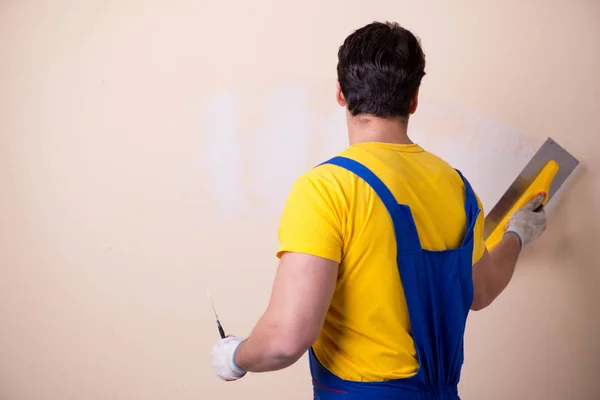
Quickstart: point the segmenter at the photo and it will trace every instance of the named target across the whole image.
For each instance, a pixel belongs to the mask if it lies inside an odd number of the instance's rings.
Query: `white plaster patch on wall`
[[[275,218],[279,216],[293,181],[309,168],[333,156],[348,146],[344,108],[332,106],[331,111],[320,114],[309,109],[309,85],[299,82],[272,87],[267,93],[247,106],[265,121],[248,131],[240,132],[237,123],[239,108],[236,92],[232,89],[221,92],[207,104],[204,114],[204,141],[202,147],[202,165],[209,189],[215,201],[214,215],[219,219],[235,220],[242,216]],[[418,109],[409,126],[410,137],[425,148],[441,157],[465,174],[481,198],[485,211],[489,212],[529,160],[543,141],[534,139],[511,127],[492,120],[463,107],[422,100]],[[312,139],[318,144],[311,147]]]
[[[228,89],[219,93],[206,104],[203,115],[203,138],[201,158],[205,176],[211,193],[215,200],[214,204],[220,217],[227,220],[237,220],[243,211],[244,197],[242,182],[242,156],[239,148],[240,144],[237,134],[237,126],[238,108],[236,92],[232,89]]]
[[[314,126],[314,132],[319,136],[318,140],[320,144],[316,150],[311,155],[311,160],[315,165],[325,161],[347,148],[349,144],[348,139],[345,113],[345,109],[336,105],[333,110],[318,119],[318,126]]]
[[[248,193],[252,197],[251,207],[247,211],[253,216],[272,216],[280,214],[292,184],[294,180],[310,167],[308,157],[310,138],[310,127],[311,115],[309,111],[309,90],[306,84],[298,82],[275,86],[262,98],[258,99],[257,104],[260,114],[265,116],[265,123],[259,126],[251,132],[251,146],[248,150],[245,162],[251,167],[252,173],[246,180]]]
[[[251,104],[240,103],[234,89],[225,90],[209,100],[204,110],[204,139],[202,144],[201,167],[206,178],[207,186],[217,208],[212,215],[220,219],[233,220],[242,216],[255,217],[274,217],[280,214],[292,184],[304,171],[342,151],[348,144],[344,108],[332,106],[332,111],[320,114],[310,111],[309,96],[310,92],[307,83],[294,82],[272,87],[261,97],[255,97]],[[244,112],[255,113],[255,119],[263,122],[249,129],[245,129],[237,124],[238,117]],[[311,146],[313,135],[319,135],[316,146]]]

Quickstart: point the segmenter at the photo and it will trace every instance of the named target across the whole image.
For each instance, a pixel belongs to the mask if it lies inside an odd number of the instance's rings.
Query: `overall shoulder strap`
[[[481,210],[480,210],[477,199],[473,190],[469,182],[457,168],[456,171],[460,176],[463,181],[465,190],[465,201],[464,206],[467,219],[467,224],[468,228],[463,241],[462,246],[468,246],[473,244],[473,234],[477,219]]]
[[[409,207],[405,205],[399,204],[393,194],[385,184],[372,171],[362,164],[354,160],[345,157],[337,156],[321,164],[332,164],[343,168],[353,173],[358,176],[371,186],[383,203],[388,211],[392,220],[396,237],[398,252],[400,254],[417,249],[421,249],[418,233]]]

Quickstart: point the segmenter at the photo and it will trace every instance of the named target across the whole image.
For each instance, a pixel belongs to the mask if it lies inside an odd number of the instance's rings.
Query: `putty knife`
[[[211,304],[216,320],[217,327],[221,338],[224,339],[226,336],[221,324],[215,308],[209,291],[207,289],[207,295]]]
[[[549,137],[536,153],[486,217],[483,234],[487,250],[491,251],[501,240],[510,217],[517,210],[525,205],[542,191],[546,196],[542,204],[546,205],[571,174],[577,165],[579,161]]]

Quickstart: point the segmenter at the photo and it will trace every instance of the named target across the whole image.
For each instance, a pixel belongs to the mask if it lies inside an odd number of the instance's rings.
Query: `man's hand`
[[[536,197],[512,215],[509,221],[505,234],[511,232],[515,234],[519,237],[522,248],[537,239],[546,229],[546,215],[543,207],[540,211],[535,211],[542,203],[546,195],[542,193],[537,195]]]
[[[218,377],[226,381],[233,381],[242,378],[247,372],[236,366],[234,360],[235,353],[242,340],[242,339],[232,336],[227,336],[227,337],[216,342],[213,346],[211,355],[213,366]]]

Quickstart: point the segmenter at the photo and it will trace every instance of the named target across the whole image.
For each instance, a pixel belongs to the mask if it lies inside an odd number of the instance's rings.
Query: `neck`
[[[349,141],[351,145],[368,142],[378,142],[396,144],[413,144],[407,133],[408,118],[380,118],[372,116],[358,115],[360,116],[353,116],[347,113],[347,121]]]

